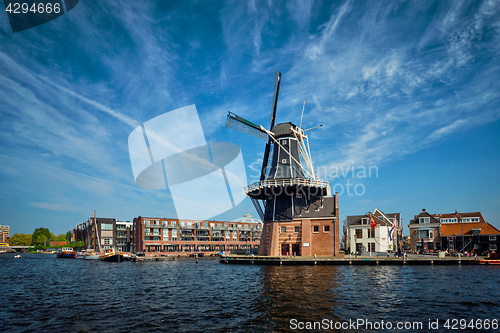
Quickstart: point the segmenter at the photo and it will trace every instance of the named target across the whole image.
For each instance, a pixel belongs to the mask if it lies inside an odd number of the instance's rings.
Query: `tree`
[[[30,246],[32,243],[32,235],[28,234],[21,234],[15,233],[17,234],[12,235],[9,240],[9,245],[12,246]]]
[[[50,232],[50,239],[51,241],[55,241],[57,240],[57,236],[52,232]]]
[[[48,228],[38,228],[33,232],[32,237],[33,245],[50,245],[51,234]]]

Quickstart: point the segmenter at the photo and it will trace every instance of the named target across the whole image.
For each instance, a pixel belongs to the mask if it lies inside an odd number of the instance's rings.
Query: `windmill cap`
[[[293,134],[290,130],[290,127],[297,128],[297,126],[290,122],[285,122],[287,123],[281,123],[276,125],[271,131],[274,133],[275,137],[286,136],[293,136]]]

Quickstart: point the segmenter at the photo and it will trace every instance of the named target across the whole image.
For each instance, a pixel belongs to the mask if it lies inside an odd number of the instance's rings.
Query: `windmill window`
[[[302,198],[302,194],[301,193],[297,193],[296,196],[298,198]]]
[[[287,159],[282,159],[282,163],[287,163]]]

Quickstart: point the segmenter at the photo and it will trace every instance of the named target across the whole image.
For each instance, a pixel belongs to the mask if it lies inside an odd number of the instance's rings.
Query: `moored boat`
[[[114,249],[106,249],[104,253],[100,255],[100,259],[103,261],[114,262],[120,262],[124,260],[123,255],[122,253],[117,251],[113,248]]]
[[[84,257],[85,260],[96,260],[100,259],[100,254],[95,252],[91,252],[93,253],[87,253]]]
[[[57,252],[56,253],[57,258],[72,258],[74,259],[76,255],[76,252],[71,248],[63,248],[63,249]]]

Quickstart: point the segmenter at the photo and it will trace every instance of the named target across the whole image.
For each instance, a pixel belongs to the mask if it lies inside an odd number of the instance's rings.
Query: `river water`
[[[14,259],[12,254],[2,254],[0,258],[1,303],[0,312],[0,332],[262,332],[303,331],[374,332],[438,332],[449,331],[472,332],[497,332],[500,318],[500,267],[490,266],[276,266],[225,265],[213,258],[200,258],[197,264],[194,258],[184,258],[173,261],[108,263],[97,260],[57,259],[55,255],[23,254],[21,259]]]

